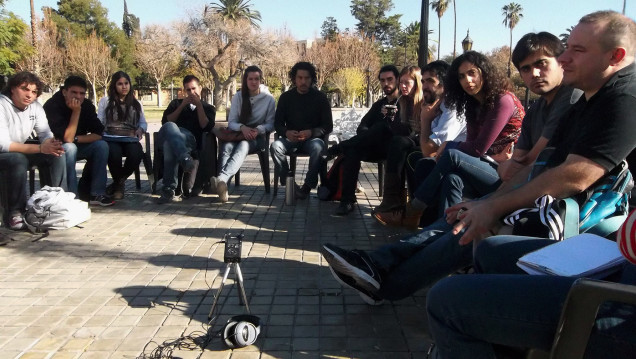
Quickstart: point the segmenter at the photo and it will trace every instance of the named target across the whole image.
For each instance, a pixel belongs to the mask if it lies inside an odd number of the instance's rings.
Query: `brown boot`
[[[415,230],[418,228],[422,212],[422,211],[414,209],[410,204],[407,204],[405,208],[398,209],[382,212],[377,212],[372,215],[379,222],[384,225],[390,226],[403,227],[411,230]]]
[[[396,174],[386,173],[384,183],[384,191],[382,201],[380,205],[374,208],[373,213],[384,212],[389,212],[393,210],[398,209],[404,206],[406,202],[404,186],[402,179]]]

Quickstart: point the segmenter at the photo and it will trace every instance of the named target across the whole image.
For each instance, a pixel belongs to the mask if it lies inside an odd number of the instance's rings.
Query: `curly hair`
[[[107,93],[108,97],[108,104],[106,108],[106,116],[108,119],[112,119],[115,111],[118,113],[116,118],[123,122],[128,116],[130,107],[133,107],[136,111],[136,121],[138,121],[141,113],[141,106],[134,96],[133,88],[131,80],[128,74],[123,71],[117,71],[111,76],[111,80],[109,84]],[[120,100],[120,96],[117,91],[116,84],[121,78],[125,78],[129,82],[130,88],[123,101]],[[124,103],[125,111],[121,108]]]
[[[465,114],[467,122],[475,121],[478,108],[486,111],[493,109],[496,102],[499,96],[512,89],[510,81],[502,72],[497,69],[487,57],[480,53],[473,51],[468,51],[455,59],[452,63],[448,72],[445,89],[446,105],[449,109],[455,109],[458,115]],[[460,83],[459,78],[459,68],[465,61],[474,65],[480,70],[482,79],[482,87],[480,91],[485,94],[485,100],[483,104],[472,96],[466,93]]]
[[[20,72],[10,77],[6,85],[1,93],[10,98],[12,90],[24,84],[31,85],[35,85],[37,90],[37,96],[40,96],[44,88],[44,83],[40,80],[38,76],[30,72]]]
[[[295,87],[294,83],[298,70],[303,70],[308,71],[312,82],[312,86],[315,86],[317,82],[317,71],[315,67],[312,63],[308,62],[297,62],[291,69],[289,72],[289,77],[292,83]]]

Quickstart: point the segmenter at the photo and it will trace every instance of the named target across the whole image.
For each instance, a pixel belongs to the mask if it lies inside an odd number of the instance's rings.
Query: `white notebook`
[[[525,255],[518,260],[517,265],[529,274],[566,276],[571,277],[579,277],[602,278],[617,270],[626,260],[622,255],[616,242],[597,235],[584,233],[550,245]]]

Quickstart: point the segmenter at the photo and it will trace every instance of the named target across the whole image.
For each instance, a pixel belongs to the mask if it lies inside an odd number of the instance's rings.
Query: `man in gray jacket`
[[[24,229],[23,214],[26,204],[26,175],[29,168],[34,165],[38,167],[43,184],[66,189],[65,166],[65,159],[62,142],[54,138],[49,126],[45,113],[42,107],[36,100],[42,91],[43,84],[36,75],[28,72],[21,72],[10,78],[0,97],[0,179],[3,187],[7,189],[6,194],[7,198],[3,200],[8,206],[5,213],[8,217],[8,227],[14,230]],[[25,143],[35,129],[39,143],[29,144]]]

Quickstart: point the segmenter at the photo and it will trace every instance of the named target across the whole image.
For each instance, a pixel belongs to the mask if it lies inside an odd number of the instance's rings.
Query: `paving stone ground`
[[[135,358],[150,353],[156,345],[189,334],[196,336],[208,331],[213,334],[211,342],[203,347],[194,345],[195,350],[179,349],[172,354],[174,358],[228,359],[303,358],[423,358],[430,343],[425,312],[425,293],[421,292],[407,299],[374,307],[366,305],[354,291],[340,286],[334,279],[319,252],[321,244],[328,242],[348,248],[370,249],[396,240],[403,234],[377,224],[371,216],[371,209],[379,203],[376,164],[363,164],[360,180],[365,192],[359,194],[356,210],[347,217],[333,217],[337,202],[321,202],[314,196],[291,207],[284,205],[284,188],[275,196],[265,193],[257,157],[249,156],[241,171],[241,186],[230,185],[230,201],[220,204],[214,194],[165,205],[157,205],[144,172],[142,189],[138,192],[129,178],[126,197],[109,208],[93,208],[92,219],[78,228],[52,232],[44,238],[23,232],[0,231],[0,358]],[[217,320],[209,325],[207,317],[226,265],[223,261],[223,245],[216,244],[227,231],[244,233],[242,269],[251,311],[262,319],[262,331],[254,346],[229,351],[215,334],[231,316],[245,313],[239,302],[232,272],[219,301]],[[299,159],[297,181],[304,175],[306,160]]]

